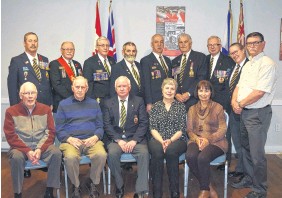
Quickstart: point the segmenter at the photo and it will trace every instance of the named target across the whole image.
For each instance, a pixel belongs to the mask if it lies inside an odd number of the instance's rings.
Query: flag
[[[117,61],[116,53],[115,38],[114,22],[113,11],[111,8],[111,6],[112,0],[110,2],[109,11],[108,28],[107,37],[110,42],[110,46],[108,55],[111,56]]]
[[[227,20],[226,27],[223,40],[222,45],[222,52],[227,55],[229,54],[229,47],[231,43],[232,39],[233,22],[232,12],[231,5],[231,0],[229,0],[229,8],[227,16]]]
[[[96,5],[96,13],[95,28],[94,40],[94,44],[93,55],[95,55],[97,53],[96,48],[96,40],[102,35],[101,30],[100,16],[99,11],[99,0],[97,0]]]
[[[237,34],[237,42],[243,45],[244,47],[245,45],[245,38],[244,23],[243,7],[243,3],[242,0],[240,0],[240,9],[239,20]]]

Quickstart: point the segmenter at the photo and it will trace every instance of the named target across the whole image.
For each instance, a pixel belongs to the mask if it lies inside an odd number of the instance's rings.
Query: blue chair
[[[47,165],[44,161],[40,160],[39,161],[39,165],[37,164],[33,165],[31,161],[29,160],[26,161],[25,170],[32,170],[36,169],[45,168],[47,167]],[[60,198],[60,189],[56,189],[57,198]]]

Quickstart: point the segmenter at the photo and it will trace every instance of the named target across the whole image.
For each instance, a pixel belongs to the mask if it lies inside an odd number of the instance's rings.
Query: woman
[[[217,198],[218,196],[216,192],[212,187],[210,183],[210,162],[219,156],[227,152],[228,144],[225,135],[227,129],[223,107],[219,104],[211,100],[214,94],[213,88],[210,82],[205,80],[201,80],[197,85],[194,94],[195,97],[199,99],[198,103],[197,103],[191,107],[188,112],[187,129],[189,140],[186,155],[187,162],[190,168],[198,180],[200,184],[200,189],[199,198]]]
[[[148,143],[149,151],[151,155],[151,173],[153,181],[153,198],[162,198],[162,185],[164,165],[164,158],[166,161],[166,166],[170,184],[169,186],[172,198],[179,198],[179,177],[178,175],[179,169],[178,165],[179,161],[179,156],[185,152],[187,148],[185,129],[186,129],[186,114],[185,105],[179,102],[174,99],[176,93],[177,87],[177,83],[173,78],[168,78],[163,81],[161,88],[162,88],[163,100],[156,102],[150,112],[150,127],[152,138]]]

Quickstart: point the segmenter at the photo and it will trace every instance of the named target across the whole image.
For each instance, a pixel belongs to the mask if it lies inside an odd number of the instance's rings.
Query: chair
[[[187,197],[188,187],[188,181],[189,171],[189,167],[188,167],[185,155],[185,153],[184,153],[180,156],[179,157],[179,163],[185,162],[184,163],[184,191],[183,193],[184,197]]]
[[[44,161],[40,160],[39,159],[39,164],[34,164],[34,166],[30,160],[28,160],[26,161],[25,170],[32,170],[36,169],[45,168],[47,167],[47,165]],[[57,197],[58,198],[60,198],[60,189],[56,189]]]
[[[68,195],[68,178],[66,168],[64,163],[64,168],[65,184],[66,198],[70,197]],[[92,163],[91,162],[90,158],[84,155],[82,155],[80,161],[80,165],[88,164]],[[105,171],[104,168],[102,173],[103,179],[103,185],[104,193],[106,196],[106,184],[105,175]]]

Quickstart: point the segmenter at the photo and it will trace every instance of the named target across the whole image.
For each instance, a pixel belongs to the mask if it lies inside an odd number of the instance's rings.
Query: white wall
[[[4,111],[8,105],[8,95],[6,82],[8,73],[8,68],[11,57],[15,56],[23,52],[23,35],[27,32],[32,31],[37,33],[39,37],[39,52],[52,60],[60,57],[60,44],[66,40],[70,40],[74,42],[76,46],[76,53],[75,57],[81,64],[91,55],[93,47],[93,29],[95,22],[95,10],[96,0],[85,0],[81,1],[73,0],[30,0],[26,1],[14,0],[2,0],[1,5],[2,18],[1,45],[1,76],[2,124]],[[186,6],[186,32],[192,36],[193,42],[193,49],[208,54],[206,46],[207,38],[211,35],[217,35],[223,38],[228,7],[228,0],[180,0],[176,1],[164,0],[113,0],[112,7],[114,12],[117,52],[118,60],[121,60],[121,49],[123,44],[128,41],[133,41],[137,46],[138,51],[137,60],[151,52],[150,43],[151,36],[156,32],[155,16],[156,14],[156,6]],[[276,0],[269,1],[259,0],[249,0],[244,2],[245,28],[246,34],[254,31],[258,31],[264,34],[266,42],[265,52],[279,65],[279,71],[282,75],[281,69],[282,63],[279,59],[280,27],[280,23],[282,16],[282,0]],[[273,124],[282,123],[282,119],[279,113],[282,109],[282,88],[278,86],[275,99],[274,113],[271,127],[269,133],[267,144],[267,150],[271,152],[282,151],[282,132],[274,132]],[[107,35],[107,25],[109,0],[100,0],[100,13],[103,35]],[[239,4],[240,0],[232,0],[232,8],[234,20],[233,41],[236,42],[236,37],[239,13]],[[281,85],[282,80],[280,77],[278,84]]]

